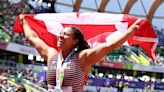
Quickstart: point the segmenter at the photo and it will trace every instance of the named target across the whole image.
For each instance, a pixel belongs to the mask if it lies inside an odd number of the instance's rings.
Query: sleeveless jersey
[[[64,77],[62,87],[67,86],[71,86],[73,91],[74,92],[83,92],[83,86],[85,78],[85,74],[80,67],[78,61],[77,62],[77,58],[76,54],[73,54],[71,58],[69,63],[68,63],[67,67],[64,71]],[[55,86],[56,86],[56,68],[58,57],[58,55],[55,55],[48,63],[48,68],[47,77],[48,85]]]

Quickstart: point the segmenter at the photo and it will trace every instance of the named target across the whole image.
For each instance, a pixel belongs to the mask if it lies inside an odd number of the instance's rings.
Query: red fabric
[[[142,48],[153,61],[155,61],[155,58],[153,58],[152,53],[154,53],[156,56],[156,49],[154,52],[151,52],[151,49],[154,44],[154,42],[148,42],[138,41],[131,39],[135,36],[145,37],[152,38],[157,38],[157,36],[153,29],[153,28],[147,19],[144,19],[141,23],[139,29],[133,36],[128,39],[129,46],[130,45],[131,45],[135,44]],[[131,24],[137,20],[137,18],[133,16],[129,15],[126,16],[125,15],[123,20],[126,21],[128,21],[129,25],[128,23],[129,28]]]
[[[82,31],[82,32],[85,36],[85,40],[86,40],[93,45],[90,47],[94,47],[93,43],[100,43],[105,42],[105,38],[109,35],[109,32],[113,32],[116,31],[115,25],[113,24],[94,24],[84,24],[62,23],[63,28],[64,27],[69,25],[73,25],[79,27]],[[153,38],[157,38],[157,37],[150,23],[145,19],[141,24],[139,29],[132,37],[128,39],[128,43],[131,45],[133,44],[137,44],[139,46],[145,51],[152,60],[156,59],[152,57],[152,53],[150,49],[151,49],[154,43],[155,42],[146,42],[133,40],[134,35],[135,36],[148,37]],[[52,34],[48,32],[44,21],[38,20],[33,17],[36,15],[30,14],[28,15],[27,15],[26,19],[30,26],[39,36],[46,44],[57,49],[56,43],[57,37],[57,36]],[[128,27],[130,27],[138,18],[135,17],[130,15],[124,15],[122,22],[128,22]],[[21,26],[19,18],[17,18],[15,22],[14,29],[15,32],[23,32],[22,26]],[[77,17],[80,16],[80,13],[77,13]],[[155,53],[156,55],[156,52],[152,52]]]
[[[46,27],[44,23],[44,21],[42,21],[34,19],[34,15],[32,14],[30,15],[28,15],[25,17],[27,22],[29,22],[27,23],[31,25],[30,26],[38,35],[46,44],[57,49],[57,44],[56,46],[57,42],[57,36],[54,35],[48,32],[47,31]],[[24,31],[22,25],[21,26],[20,21],[18,17],[15,22],[14,29],[15,32],[23,32]]]

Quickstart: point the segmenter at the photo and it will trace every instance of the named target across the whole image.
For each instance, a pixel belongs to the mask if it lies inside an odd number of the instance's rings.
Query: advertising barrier
[[[123,82],[123,85],[126,84],[126,87],[131,88],[133,88],[146,89],[144,88],[149,89],[153,87],[154,90],[163,90],[164,92],[164,83],[157,83],[147,82],[143,82],[139,81],[141,82],[137,81],[139,82],[133,81],[119,80],[113,79],[107,79],[93,78],[88,78],[89,84],[90,86],[103,87],[118,87],[118,83],[121,81]]]

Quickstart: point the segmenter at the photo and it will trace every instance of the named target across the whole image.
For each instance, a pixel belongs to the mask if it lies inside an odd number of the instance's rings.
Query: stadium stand
[[[162,89],[163,85],[164,85],[164,81],[163,77],[164,73],[151,72],[143,71],[137,71],[120,69],[116,69],[98,66],[95,65],[91,70],[85,87],[85,92],[88,92],[93,89],[100,90],[108,90],[104,88],[106,87],[111,89],[109,90],[114,90],[111,92],[116,92],[119,90],[129,90],[125,88],[132,88],[133,92],[135,90],[141,91],[148,90],[154,91],[152,90],[158,90],[158,92],[162,92],[164,89]],[[42,80],[44,79],[42,78],[39,79],[38,74],[39,76],[39,71],[32,68],[36,68],[35,63],[33,63],[33,65],[26,64],[22,64],[18,63],[18,60],[16,60],[12,61],[12,57],[7,57],[1,56],[0,61],[0,90],[3,92],[3,91],[12,92],[20,90],[21,92],[25,92],[22,90],[32,90],[35,92],[37,91],[35,90],[39,90],[43,92],[47,89],[46,80]],[[14,33],[13,30],[14,21],[16,17],[17,16],[22,13],[42,13],[47,11],[36,11],[35,7],[31,6],[30,2],[27,1],[29,0],[21,0],[21,2],[15,3],[11,3],[12,0],[0,0],[0,11],[2,11],[0,14],[0,44],[3,43],[9,43],[11,42],[24,45],[30,46],[30,44],[26,42],[26,38],[25,40],[23,33]],[[154,29],[159,38],[159,42],[157,50],[157,62],[156,64],[152,63],[152,61],[148,59],[146,55],[140,48],[135,46],[131,47],[128,47],[124,46],[117,49],[108,54],[103,60],[114,64],[115,63],[130,64],[134,64],[153,65],[159,67],[159,66],[164,67],[164,29],[155,27],[154,25]],[[141,85],[145,85],[141,88],[139,89],[134,89],[134,86],[130,85],[132,82],[133,84],[137,83]],[[140,61],[146,60],[147,64],[144,64]],[[27,67],[23,69],[19,69],[20,66]],[[39,6],[38,8],[41,10],[45,7],[43,7]],[[99,86],[103,88],[101,89],[99,88],[94,86]],[[145,79],[145,75],[148,75],[148,79],[147,76]],[[123,87],[124,89],[119,88],[119,87]],[[40,64],[40,67],[42,67],[42,64]],[[34,89],[30,88],[34,86]],[[24,83],[26,85],[21,85]],[[123,86],[119,86],[119,84],[121,85]],[[101,84],[96,84],[99,83]],[[156,85],[155,87],[153,86]]]

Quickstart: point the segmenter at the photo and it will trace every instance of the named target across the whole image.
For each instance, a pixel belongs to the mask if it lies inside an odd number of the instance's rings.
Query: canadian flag
[[[109,37],[111,33],[119,32],[119,33],[123,32],[129,28],[138,18],[137,17],[125,14],[119,14],[99,13],[93,13],[89,12],[81,13],[77,13],[73,12],[75,13],[54,13],[34,14],[25,14],[26,16],[26,20],[32,29],[38,34],[40,38],[44,40],[46,44],[57,49],[56,43],[58,33],[66,26],[70,26],[68,25],[75,26],[79,28],[80,28],[85,37],[85,41],[86,39],[92,48],[93,47],[106,41]],[[155,63],[156,49],[158,43],[158,39],[151,25],[146,18],[141,23],[138,31],[131,37],[130,37],[126,43],[129,45],[135,44],[141,47]],[[18,16],[15,22],[14,29],[15,32],[23,32],[23,29]]]

